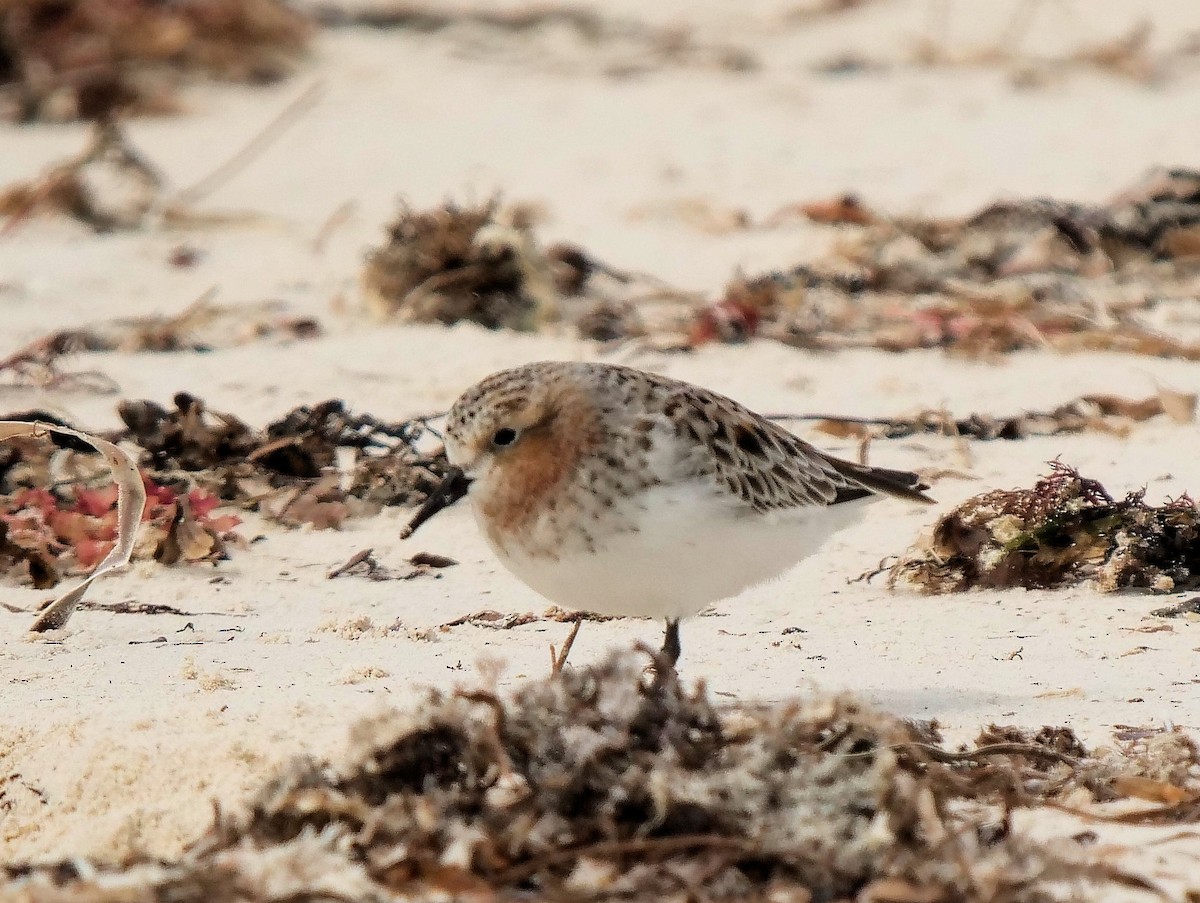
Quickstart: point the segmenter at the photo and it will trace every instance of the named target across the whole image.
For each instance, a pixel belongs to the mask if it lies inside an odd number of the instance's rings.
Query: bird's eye
[[[495,446],[502,447],[511,445],[517,440],[517,431],[511,428],[505,427],[498,430],[494,435],[492,441]]]

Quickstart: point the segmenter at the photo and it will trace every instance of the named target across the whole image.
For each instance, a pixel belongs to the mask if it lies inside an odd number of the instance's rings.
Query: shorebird
[[[832,534],[860,520],[871,502],[885,496],[922,504],[933,503],[917,474],[859,464],[833,457],[731,399],[701,387],[627,367],[601,363],[541,362],[497,372],[461,394],[448,414],[444,439],[451,472],[417,513],[403,535],[408,536],[438,511],[466,496],[484,536],[503,565],[528,586],[557,605],[582,612],[662,618],[666,624],[662,655],[672,667],[680,656],[679,619],[781,574],[816,551]]]

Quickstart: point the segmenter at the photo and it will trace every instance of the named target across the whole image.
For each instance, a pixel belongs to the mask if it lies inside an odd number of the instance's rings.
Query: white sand
[[[751,74],[667,65],[635,79],[605,77],[605,49],[578,48],[572,38],[340,31],[321,36],[310,74],[274,89],[202,88],[187,93],[188,116],[131,124],[131,140],[181,189],[240,146],[313,78],[322,84],[321,100],[288,135],[205,203],[208,208],[262,211],[271,221],[258,226],[94,236],[71,223],[35,221],[0,240],[0,297],[6,349],[55,329],[119,316],[180,310],[213,285],[227,304],[278,298],[323,320],[327,336],[301,346],[254,345],[202,355],[96,355],[70,359],[68,366],[99,369],[120,383],[122,396],[167,400],[182,388],[258,424],[302,402],[338,397],[377,416],[397,418],[446,407],[463,388],[492,369],[533,359],[597,357],[597,347],[561,338],[371,324],[355,312],[359,263],[402,197],[417,205],[490,196],[539,202],[549,214],[542,236],[575,241],[609,263],[715,293],[733,271],[791,264],[821,252],[832,232],[807,225],[711,236],[669,215],[633,216],[634,211],[695,198],[762,216],[785,204],[852,190],[887,210],[966,211],[995,197],[1040,194],[1098,202],[1155,165],[1194,165],[1200,140],[1200,66],[1182,64],[1154,88],[1078,67],[1031,91],[1013,88],[1011,62],[922,70],[905,67],[846,77],[813,74],[811,64],[853,51],[881,61],[905,60],[936,4],[895,0],[825,19],[780,25],[790,4],[773,3],[755,19],[715,3],[693,15],[698,38],[751,47],[764,66]],[[503,632],[465,625],[426,642],[407,633],[480,609],[541,612],[546,604],[497,568],[464,510],[437,517],[409,544],[398,541],[404,510],[316,534],[249,522],[241,532],[268,538],[215,569],[143,566],[95,585],[93,601],[163,603],[200,613],[186,617],[80,613],[54,642],[23,640],[31,616],[0,611],[0,673],[5,689],[0,746],[0,849],[3,859],[119,856],[137,849],[170,856],[208,823],[212,798],[232,806],[288,756],[337,750],[353,716],[402,701],[418,685],[472,683],[485,659],[505,661],[504,683],[541,673],[568,626],[547,621]],[[821,557],[685,626],[683,671],[725,695],[776,698],[814,686],[851,689],[890,711],[938,719],[954,738],[968,739],[982,723],[1069,724],[1091,743],[1108,742],[1112,725],[1173,723],[1200,730],[1196,667],[1200,625],[1146,617],[1172,599],[1071,591],[982,593],[931,599],[849,579],[905,548],[936,514],[888,502],[874,521],[842,534]],[[625,348],[607,357],[712,386],[763,411],[879,415],[944,404],[956,412],[1004,413],[1057,404],[1085,391],[1151,394],[1157,382],[1193,392],[1200,381],[1194,364],[1118,356],[1021,354],[987,365],[926,353],[821,356],[760,342],[671,357]],[[952,442],[930,439],[874,444],[873,463],[962,468],[976,479],[941,481],[934,493],[945,508],[987,487],[1027,486],[1056,455],[1119,493],[1148,484],[1150,500],[1200,489],[1194,427],[1151,421],[1123,440],[1101,435],[974,444],[966,461]],[[1030,51],[1055,54],[1125,32],[1145,6],[1124,2],[1040,4],[1027,39]],[[0,185],[24,177],[83,146],[80,126],[0,130]],[[461,560],[442,577],[384,584],[324,574],[367,545],[392,565],[421,549]],[[0,410],[53,406],[87,427],[115,426],[114,397],[1,388]],[[966,55],[995,39],[1016,4],[949,3],[949,50]],[[573,658],[591,661],[613,645],[659,640],[659,624],[629,620],[584,625]],[[1200,8],[1190,0],[1158,0],[1152,47],[1173,47],[1200,28]],[[319,255],[310,243],[333,210],[351,201],[355,212]],[[175,270],[166,257],[182,241],[205,252],[197,268]],[[32,608],[46,593],[7,587],[5,602]],[[700,4],[668,4],[652,20],[672,22]],[[618,5],[642,17],[644,3]]]

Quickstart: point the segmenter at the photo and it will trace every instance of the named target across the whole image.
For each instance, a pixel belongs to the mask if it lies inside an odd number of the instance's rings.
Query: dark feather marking
[[[873,495],[872,491],[864,487],[856,486],[846,486],[837,489],[833,500],[830,504],[835,505],[853,501]]]
[[[752,429],[745,427],[738,427],[736,434],[736,445],[742,450],[759,458],[765,454],[764,450],[762,440],[758,434]]]
[[[766,487],[762,479],[756,474],[752,472],[748,472],[745,478],[747,483],[752,491],[753,496],[758,497],[767,494]]]

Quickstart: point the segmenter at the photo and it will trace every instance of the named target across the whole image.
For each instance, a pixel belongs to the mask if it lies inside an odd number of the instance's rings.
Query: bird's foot
[[[551,676],[556,676],[560,674],[565,666],[572,647],[583,621],[583,616],[575,618],[571,629],[560,650],[556,652],[554,645],[550,644]]]

